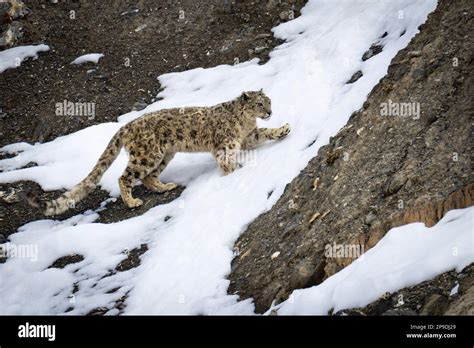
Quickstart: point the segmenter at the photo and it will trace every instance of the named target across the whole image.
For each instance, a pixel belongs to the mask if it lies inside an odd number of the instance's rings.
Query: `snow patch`
[[[91,62],[97,64],[100,58],[104,57],[104,54],[98,53],[94,53],[90,54],[86,54],[81,56],[77,58],[69,64],[73,64],[77,65],[82,64],[87,62]]]
[[[38,53],[41,52],[49,51],[49,46],[44,44],[36,45],[20,46],[4,50],[0,52],[0,73],[10,68],[16,68],[20,66],[22,62],[28,58],[33,58],[34,60],[38,58]]]
[[[449,296],[453,296],[458,294],[459,288],[459,284],[457,280],[455,283],[455,286],[451,289],[450,294]]]

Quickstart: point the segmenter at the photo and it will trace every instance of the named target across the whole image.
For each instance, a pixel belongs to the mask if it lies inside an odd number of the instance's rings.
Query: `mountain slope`
[[[273,301],[281,302],[295,289],[317,285],[355,260],[353,257],[326,257],[326,245],[354,246],[365,252],[375,245],[390,228],[418,221],[433,226],[448,210],[472,206],[474,192],[471,157],[472,151],[472,41],[468,38],[472,30],[472,3],[468,1],[455,2],[440,1],[437,7],[408,46],[399,52],[392,61],[387,74],[372,91],[361,109],[353,114],[348,123],[327,145],[320,148],[318,154],[298,176],[286,187],[285,192],[272,209],[255,220],[240,237],[235,246],[239,253],[232,263],[229,293],[238,293],[241,299],[254,298],[257,311],[263,312],[268,309]],[[391,115],[386,115],[385,108],[402,103],[413,106],[412,113],[398,114],[393,106]]]

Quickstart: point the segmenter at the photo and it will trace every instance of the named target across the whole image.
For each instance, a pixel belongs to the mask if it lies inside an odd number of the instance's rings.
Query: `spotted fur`
[[[129,157],[128,165],[119,181],[121,196],[125,204],[130,208],[138,207],[143,204],[142,200],[132,197],[132,188],[139,179],[148,189],[162,193],[178,187],[173,183],[162,183],[158,177],[177,152],[212,152],[225,176],[236,169],[235,155],[238,151],[251,149],[268,140],[274,140],[282,138],[290,132],[290,126],[287,124],[279,128],[257,128],[256,118],[268,119],[271,114],[271,101],[261,90],[256,92],[245,92],[236,99],[210,107],[192,107],[168,109],[146,114],[122,127],[112,138],[93,169],[83,181],[56,199],[48,202],[38,203],[32,199],[28,199],[32,205],[40,205],[46,216],[57,215],[66,211],[94,190],[104,173],[116,158],[123,146]]]

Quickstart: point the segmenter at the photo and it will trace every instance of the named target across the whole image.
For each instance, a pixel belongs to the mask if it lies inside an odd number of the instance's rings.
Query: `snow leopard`
[[[46,216],[52,216],[64,213],[94,190],[105,172],[109,168],[123,147],[128,155],[128,165],[118,181],[122,200],[128,208],[140,207],[143,203],[141,199],[132,197],[132,189],[139,180],[147,189],[160,193],[172,190],[178,186],[174,183],[164,183],[158,178],[177,152],[211,152],[224,175],[232,173],[237,167],[236,155],[239,151],[253,149],[268,140],[282,139],[290,133],[291,128],[288,123],[278,128],[257,128],[257,118],[268,119],[272,115],[271,100],[263,91],[244,91],[238,98],[209,107],[189,107],[165,109],[145,114],[121,127],[112,138],[89,174],[78,184],[56,199],[49,201],[40,201],[37,195],[30,195],[26,198],[30,204],[41,209]]]

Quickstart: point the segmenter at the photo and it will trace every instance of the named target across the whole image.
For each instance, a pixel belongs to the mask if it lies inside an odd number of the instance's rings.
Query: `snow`
[[[386,73],[390,61],[418,31],[418,27],[436,6],[436,1],[417,1],[401,0],[396,2],[382,1],[309,1],[299,18],[274,28],[274,35],[287,41],[271,52],[271,59],[261,66],[256,59],[233,66],[223,65],[208,69],[199,69],[162,75],[158,78],[164,89],[158,96],[165,98],[141,110],[122,115],[117,123],[99,124],[43,144],[30,145],[23,143],[6,146],[1,150],[17,156],[0,161],[0,182],[34,180],[47,190],[71,188],[89,172],[109,140],[120,126],[146,113],[170,107],[207,106],[233,99],[243,91],[263,89],[272,99],[273,115],[270,120],[260,122],[260,126],[278,127],[289,121],[293,132],[280,142],[266,144],[257,150],[255,160],[227,176],[221,175],[210,154],[178,154],[162,175],[163,182],[171,181],[187,186],[180,198],[172,202],[152,208],[141,216],[110,224],[94,223],[98,213],[90,211],[64,221],[40,220],[22,226],[17,233],[10,236],[10,242],[18,244],[36,244],[38,248],[37,263],[25,258],[12,258],[0,266],[0,314],[59,314],[72,307],[68,314],[84,314],[97,307],[108,307],[114,315],[113,302],[127,294],[125,314],[253,314],[255,309],[252,300],[238,301],[238,295],[226,295],[234,242],[252,220],[273,206],[287,185],[317,152],[345,124],[352,113],[360,108],[371,90]],[[100,182],[101,187],[117,197],[119,192],[117,181],[126,164],[126,155],[122,152]],[[128,271],[111,274],[116,265],[127,256],[125,252],[146,243],[149,249],[141,258],[141,266]],[[82,254],[85,260],[61,269],[47,269],[56,259],[70,253]],[[378,39],[384,44],[384,51],[363,63],[360,57]],[[354,72],[362,70],[365,75],[355,83],[346,84]],[[38,163],[37,167],[21,168],[30,162]],[[74,283],[79,288],[71,298]],[[379,39],[386,30],[389,35]]]
[[[71,64],[75,64],[77,65],[82,64],[87,62],[91,62],[97,64],[100,58],[104,57],[104,54],[98,53],[92,53],[90,54],[86,54],[79,57],[72,61]]]
[[[0,52],[0,73],[10,68],[15,68],[20,66],[25,59],[33,57],[33,59],[38,59],[38,52],[42,52],[47,51],[50,49],[48,45],[42,44],[38,45],[20,46],[4,50]]]
[[[436,225],[430,228],[421,223],[414,223],[391,229],[375,246],[351,264],[319,285],[306,289],[296,290],[291,294],[289,299],[274,308],[280,314],[286,315],[297,314],[303,314],[326,315],[331,308],[334,312],[344,309],[364,306],[374,301],[386,292],[393,292],[405,287],[409,287],[434,277],[442,273],[454,269],[458,272],[474,261],[474,207],[449,211]]]
[[[458,294],[459,288],[459,284],[456,280],[454,287],[451,289],[450,294],[449,296],[453,296]]]

